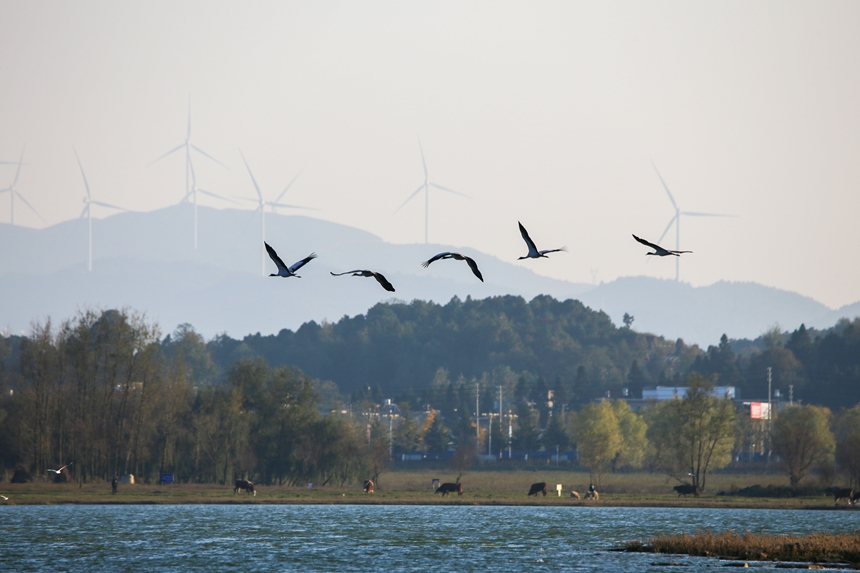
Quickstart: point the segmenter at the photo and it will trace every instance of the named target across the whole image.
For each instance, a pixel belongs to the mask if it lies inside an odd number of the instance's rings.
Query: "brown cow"
[[[249,493],[256,496],[256,492],[254,484],[250,481],[246,480],[236,479],[234,486],[234,494],[238,492],[240,489],[245,490]]]
[[[694,497],[698,497],[700,493],[699,487],[688,484],[682,484],[674,487],[673,486],[673,490],[678,493],[679,498],[683,495],[686,499],[686,495],[694,495]]]
[[[374,491],[374,483],[373,481],[368,479],[364,483],[363,489],[364,493],[373,493]]]
[[[531,485],[528,496],[535,496],[539,493],[543,493],[544,498],[547,494],[546,483],[544,482],[539,482]]]
[[[450,493],[457,492],[458,496],[462,496],[463,492],[463,488],[462,484],[458,483],[452,483],[443,483],[436,489],[435,493],[441,493],[443,497]]]
[[[570,495],[571,498],[577,499],[581,499],[580,495],[577,491],[573,490],[571,490]]]

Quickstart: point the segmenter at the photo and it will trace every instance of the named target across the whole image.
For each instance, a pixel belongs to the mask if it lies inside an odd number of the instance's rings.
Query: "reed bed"
[[[644,541],[628,541],[623,550],[634,552],[648,552],[668,554],[681,554],[756,561],[780,561],[826,563],[841,563],[856,566],[860,565],[860,532],[835,534],[825,533],[814,533],[806,535],[782,535],[754,534],[749,532],[739,533],[729,530],[724,532],[701,531],[691,535],[683,534],[659,535]]]

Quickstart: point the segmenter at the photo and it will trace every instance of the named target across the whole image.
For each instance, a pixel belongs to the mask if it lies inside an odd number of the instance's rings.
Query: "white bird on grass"
[[[353,270],[341,273],[337,273],[329,272],[333,276],[340,276],[350,274],[353,276],[364,277],[374,277],[384,289],[391,292],[395,292],[395,289],[391,283],[380,273],[368,270]]]
[[[518,222],[519,228],[522,236],[528,247],[529,251],[527,255],[518,258],[518,260],[529,258],[547,258],[546,254],[554,252],[567,251],[566,247],[562,247],[558,249],[544,250],[538,251],[535,244],[529,236],[528,233],[522,224]]]
[[[669,250],[661,247],[655,244],[638,237],[634,234],[633,236],[635,240],[642,244],[655,249],[655,252],[646,253],[646,255],[665,256],[671,255],[678,256],[683,253],[692,253],[692,251],[683,251]]]
[[[300,276],[295,274],[298,270],[313,259],[317,257],[316,253],[312,253],[307,257],[295,263],[291,266],[287,267],[277,254],[273,248],[264,242],[265,247],[270,257],[278,268],[278,273],[269,274],[270,277],[275,277],[279,276],[284,278],[291,277],[301,278]]]
[[[426,268],[434,261],[442,259],[446,259],[465,260],[471,269],[475,276],[483,282],[483,277],[475,261],[469,257],[456,252],[443,252],[422,263],[422,266]]]

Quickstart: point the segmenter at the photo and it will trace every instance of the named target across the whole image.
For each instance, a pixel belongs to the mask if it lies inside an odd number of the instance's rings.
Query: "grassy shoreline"
[[[765,508],[778,509],[829,509],[852,510],[860,507],[834,506],[832,497],[816,496],[787,498],[767,497],[752,498],[718,494],[761,483],[787,486],[787,478],[777,474],[715,474],[709,479],[707,492],[700,497],[679,498],[672,490],[673,484],[663,476],[645,473],[615,474],[605,477],[600,488],[600,501],[573,500],[568,493],[574,489],[584,494],[590,482],[588,472],[559,468],[529,468],[506,470],[473,470],[463,475],[464,495],[443,497],[432,492],[431,480],[455,481],[448,468],[438,467],[389,471],[381,475],[376,493],[364,495],[359,484],[317,487],[259,486],[256,498],[245,493],[234,494],[231,485],[203,484],[182,484],[164,485],[152,484],[120,485],[118,493],[113,496],[109,483],[65,484],[40,483],[20,484],[0,483],[0,495],[8,497],[8,501],[0,500],[0,505],[21,504],[33,505],[44,504],[357,504],[380,505],[463,505],[639,507]],[[529,498],[526,494],[531,483],[546,481],[549,495]],[[555,487],[560,483],[564,494],[559,498]]]
[[[856,568],[860,565],[860,532],[838,534],[814,533],[803,535],[783,535],[755,534],[748,532],[741,534],[730,530],[722,532],[701,531],[691,535],[683,534],[659,535],[644,541],[627,541],[623,551],[714,557],[733,560],[795,562],[836,564]]]

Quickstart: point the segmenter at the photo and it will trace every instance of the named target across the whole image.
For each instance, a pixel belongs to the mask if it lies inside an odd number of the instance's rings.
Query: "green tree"
[[[772,442],[774,452],[781,457],[785,471],[789,476],[791,487],[797,486],[813,465],[831,459],[835,445],[834,437],[829,427],[831,415],[829,409],[810,405],[788,407],[780,412],[774,421]]]
[[[609,468],[621,449],[623,441],[622,433],[611,403],[605,400],[598,403],[593,403],[583,406],[572,418],[573,438],[577,445],[577,451],[580,462],[589,468],[592,481],[600,485],[602,474]]]
[[[835,423],[835,457],[838,468],[845,473],[852,488],[856,490],[860,489],[860,403],[853,408],[843,411],[838,417]]]
[[[708,470],[721,468],[730,463],[734,437],[735,410],[732,401],[728,397],[718,398],[712,394],[713,383],[696,373],[687,377],[688,388],[686,396],[662,402],[646,411],[647,435],[652,447],[650,465],[681,481],[691,478],[692,484],[704,492]]]
[[[439,455],[444,454],[448,449],[449,432],[443,421],[439,411],[431,409],[425,420],[424,424],[421,431],[420,442],[425,453],[429,452],[433,452]]]
[[[421,432],[416,422],[410,415],[409,409],[410,405],[405,402],[398,404],[402,414],[402,418],[400,422],[393,432],[393,449],[396,454],[406,454],[414,452],[419,449],[421,436]]]
[[[549,422],[541,440],[544,447],[550,455],[554,455],[557,451],[560,453],[565,451],[570,443],[570,439],[564,426],[561,420],[560,412],[551,416]]]
[[[647,426],[642,417],[632,412],[626,401],[622,400],[613,400],[612,404],[613,412],[617,420],[622,437],[621,446],[613,462],[613,469],[629,466],[635,468],[641,467],[645,456],[648,444],[646,434]]]
[[[514,447],[527,453],[536,450],[540,445],[540,437],[539,412],[530,408],[526,403],[521,402],[516,426],[514,430],[513,437]]]

